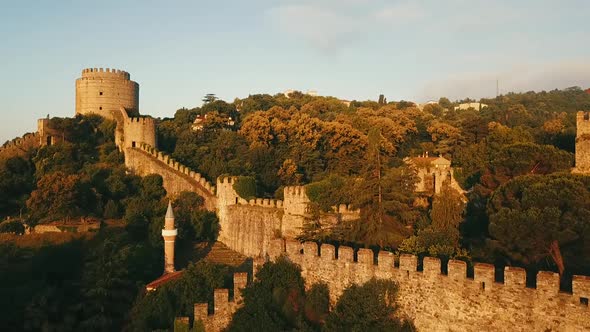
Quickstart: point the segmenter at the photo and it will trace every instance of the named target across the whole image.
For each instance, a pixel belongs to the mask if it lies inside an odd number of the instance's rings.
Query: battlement
[[[284,188],[284,193],[285,199],[287,196],[294,197],[305,197],[307,198],[306,190],[304,186],[288,186]]]
[[[14,147],[18,147],[23,145],[27,143],[32,139],[37,139],[37,138],[39,134],[37,132],[33,133],[28,133],[24,135],[21,137],[13,138],[15,139],[5,142],[0,148],[0,152],[4,149]]]
[[[527,275],[524,269],[516,267],[505,267],[502,275],[496,280],[496,266],[489,264],[475,263],[473,267],[473,278],[468,278],[468,270],[466,262],[457,260],[451,260],[444,266],[439,258],[431,257],[424,257],[421,262],[417,256],[408,254],[402,254],[398,256],[391,252],[385,251],[374,252],[370,249],[361,248],[356,250],[346,246],[335,247],[329,244],[318,244],[314,242],[300,242],[292,240],[275,239],[270,246],[275,252],[270,253],[270,257],[277,257],[284,253],[293,261],[302,265],[303,270],[317,269],[322,271],[333,270],[343,274],[343,269],[356,269],[355,265],[359,267],[364,266],[369,266],[373,268],[372,276],[392,278],[400,282],[408,277],[420,279],[429,279],[441,284],[458,282],[465,283],[474,283],[483,291],[528,289],[537,293],[539,297],[555,296],[559,293],[563,296],[570,297],[573,303],[578,303],[583,299],[590,299],[590,276],[573,276],[572,294],[560,292],[560,279],[558,273],[546,271],[539,271],[530,284],[536,284],[536,288],[527,288]]]
[[[215,186],[211,185],[201,174],[193,171],[189,168],[176,161],[170,156],[160,151],[145,143],[142,143],[135,147],[157,159],[159,161],[165,164],[172,169],[180,173],[194,181],[206,189],[210,196],[214,196],[215,190]]]
[[[217,183],[220,184],[232,184],[232,185],[237,181],[238,177],[236,176],[220,176],[219,178],[218,176]]]
[[[576,115],[577,133],[577,139],[578,139],[583,136],[586,135],[590,134],[590,112],[578,111]]]
[[[212,310],[211,314],[209,314],[209,305],[206,303],[194,303],[194,322],[198,324],[199,320],[207,332],[212,331],[220,331],[228,325],[234,312],[242,305],[242,290],[247,286],[248,274],[243,272],[241,273],[234,273],[233,277],[234,291],[234,296],[232,300],[230,298],[228,289],[215,289]]]
[[[590,112],[580,111],[578,111],[576,115],[577,122],[582,122],[587,121],[585,122],[590,122]]]
[[[352,206],[352,204],[340,204],[331,208],[337,213],[344,214],[359,214],[360,216],[360,209],[354,209]]]
[[[259,206],[269,208],[283,208],[283,202],[282,200],[278,200],[265,198],[266,199],[260,198],[254,198],[256,199],[251,199],[246,203],[252,206]]]
[[[155,125],[155,119],[154,119],[150,117],[130,117],[124,120],[127,122],[125,123],[130,124],[150,125]]]
[[[82,78],[99,79],[115,79],[130,80],[130,74],[125,71],[117,69],[105,68],[87,68],[82,70]]]

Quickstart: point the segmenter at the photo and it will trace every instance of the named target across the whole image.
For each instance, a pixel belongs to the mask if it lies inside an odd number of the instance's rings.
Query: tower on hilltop
[[[575,167],[573,173],[590,174],[590,113],[587,112],[579,111],[576,118],[576,126],[577,134],[576,132],[575,151]]]
[[[105,118],[112,120],[116,120],[121,108],[136,114],[139,109],[139,84],[130,80],[130,74],[125,71],[107,68],[87,68],[82,71],[82,77],[76,80],[76,114],[88,115],[89,114],[98,114]]]
[[[175,219],[170,200],[165,217],[165,225],[163,230],[162,228],[162,235],[164,239],[164,255],[165,253],[164,273],[170,273],[175,272],[174,260],[175,244],[175,239],[177,234],[177,230],[174,225]]]

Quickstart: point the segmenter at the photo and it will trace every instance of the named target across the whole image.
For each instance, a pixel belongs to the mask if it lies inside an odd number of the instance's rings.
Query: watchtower
[[[577,130],[575,146],[575,164],[574,173],[590,174],[590,113],[588,112],[578,111],[576,119]]]
[[[130,111],[138,112],[139,108],[139,85],[135,82],[130,80],[130,73],[121,70],[106,68],[87,68],[82,71],[82,77],[76,80],[76,114],[98,114],[105,118],[112,120],[116,120],[121,108]]]

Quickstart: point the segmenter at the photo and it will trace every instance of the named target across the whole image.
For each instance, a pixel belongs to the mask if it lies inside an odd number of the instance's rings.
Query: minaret
[[[164,239],[164,252],[165,256],[164,273],[170,273],[175,272],[174,259],[175,243],[175,239],[177,234],[177,230],[174,224],[175,220],[170,200],[169,202],[165,218],[165,223],[164,228],[162,231],[162,235]]]

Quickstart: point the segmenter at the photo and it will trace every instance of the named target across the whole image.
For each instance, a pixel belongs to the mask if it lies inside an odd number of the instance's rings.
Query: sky
[[[75,80],[84,68],[95,67],[115,68],[129,71],[132,79],[140,84],[140,113],[159,117],[172,117],[178,108],[199,106],[204,95],[211,92],[228,101],[258,93],[274,94],[288,89],[315,90],[320,94],[351,100],[376,100],[382,93],[390,100],[408,100],[423,102],[445,96],[452,100],[495,96],[497,79],[501,93],[548,90],[573,86],[590,88],[590,1],[586,0],[422,0],[345,0],[127,1],[123,0],[17,1],[0,0],[0,143],[36,129],[36,119],[47,116],[73,116],[75,112]]]

